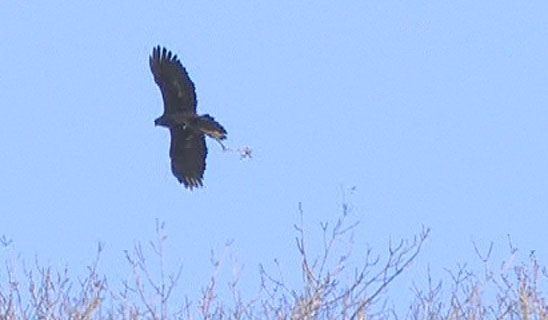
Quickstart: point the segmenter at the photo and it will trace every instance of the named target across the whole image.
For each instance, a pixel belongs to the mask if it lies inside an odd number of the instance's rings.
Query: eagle
[[[219,141],[226,139],[227,131],[210,114],[198,115],[196,110],[197,102],[195,87],[187,72],[176,55],[164,48],[155,46],[149,59],[150,68],[156,83],[159,87],[162,94],[164,106],[164,113],[154,121],[155,125],[169,128],[171,137],[170,152],[172,173],[185,188],[192,190],[203,186],[203,177],[206,166],[207,147],[205,140],[205,135]]]

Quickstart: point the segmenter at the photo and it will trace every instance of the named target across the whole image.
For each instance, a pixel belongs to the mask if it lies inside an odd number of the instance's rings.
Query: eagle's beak
[[[165,119],[162,115],[162,117],[158,117],[160,118],[155,119],[154,124],[156,126],[161,126],[165,124]]]

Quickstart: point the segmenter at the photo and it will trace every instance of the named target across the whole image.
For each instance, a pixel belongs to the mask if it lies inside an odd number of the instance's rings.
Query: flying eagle
[[[152,54],[149,59],[150,67],[155,80],[161,91],[164,104],[164,114],[155,120],[155,125],[169,128],[171,136],[170,155],[172,173],[185,187],[191,189],[201,187],[206,164],[207,149],[205,141],[206,135],[218,141],[225,139],[227,133],[225,129],[208,114],[198,115],[196,111],[197,103],[194,85],[181,63],[176,55],[164,48],[158,46],[153,49]]]

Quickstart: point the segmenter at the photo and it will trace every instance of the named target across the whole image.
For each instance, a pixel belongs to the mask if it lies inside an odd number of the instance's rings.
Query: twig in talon
[[[217,139],[215,139],[220,145],[221,146],[223,151],[226,152],[234,152],[239,154],[240,155],[240,159],[252,158],[252,150],[250,147],[246,146],[237,149],[233,149],[224,145],[221,140]]]

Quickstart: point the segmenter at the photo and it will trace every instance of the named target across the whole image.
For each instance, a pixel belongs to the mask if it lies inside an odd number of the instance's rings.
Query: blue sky
[[[362,222],[356,231],[356,244],[383,249],[389,238],[411,237],[424,225],[432,228],[432,234],[415,268],[418,275],[429,265],[436,272],[474,258],[472,240],[486,248],[492,240],[500,257],[507,255],[507,234],[524,253],[534,249],[542,263],[548,261],[546,238],[548,198],[548,4],[544,1],[316,1],[236,2],[186,1],[107,3],[52,1],[47,3],[7,1],[0,6],[0,38],[4,44],[0,54],[0,88],[4,121],[0,127],[1,233],[14,240],[16,251],[29,260],[35,256],[54,264],[82,267],[91,260],[97,241],[105,242],[104,271],[122,279],[126,274],[122,251],[153,237],[155,218],[166,222],[171,255],[189,274],[187,291],[208,281],[210,249],[221,250],[227,240],[234,239],[233,249],[251,282],[255,281],[259,263],[279,258],[297,272],[293,224],[298,221],[297,204],[302,201],[306,223],[315,229],[319,222],[337,219],[343,195],[351,196],[354,218]],[[152,124],[162,112],[162,99],[147,65],[152,46],[161,44],[178,54],[196,85],[200,112],[213,114],[228,130],[229,146],[252,146],[255,158],[242,162],[236,154],[224,153],[211,140],[204,189],[192,193],[180,186],[169,170],[169,132]],[[408,289],[412,278],[399,284]]]

